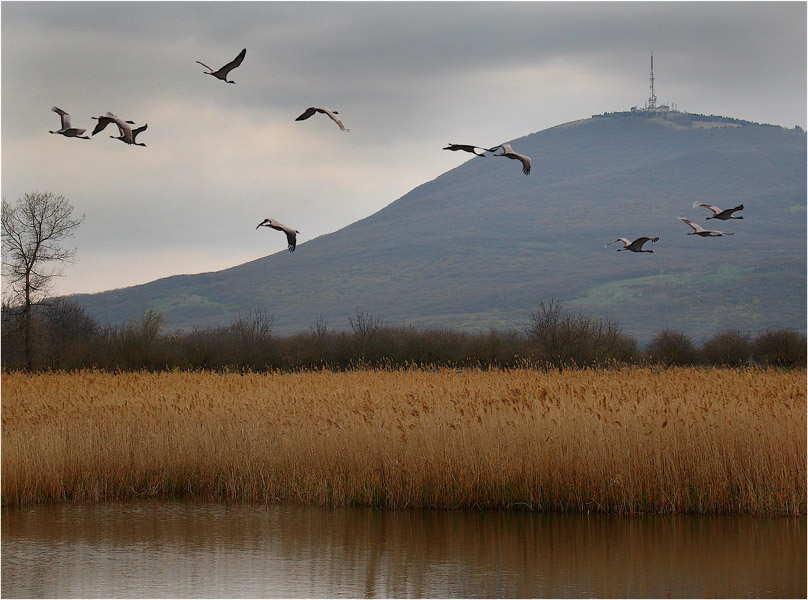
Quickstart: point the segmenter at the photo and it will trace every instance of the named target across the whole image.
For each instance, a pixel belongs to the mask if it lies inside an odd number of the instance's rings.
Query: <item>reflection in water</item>
[[[2,597],[806,597],[806,519],[792,518],[634,516],[630,517],[463,511],[383,511],[367,509],[140,502],[85,506],[44,506],[2,510]]]

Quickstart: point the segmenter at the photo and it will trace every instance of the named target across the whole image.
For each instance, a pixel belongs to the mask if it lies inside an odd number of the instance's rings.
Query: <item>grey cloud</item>
[[[94,79],[113,89],[126,89],[127,96],[160,84],[163,93],[179,92],[198,82],[182,77],[197,60],[223,63],[245,46],[249,51],[241,74],[258,92],[243,102],[261,104],[270,94],[282,104],[317,89],[336,90],[334,95],[348,96],[355,90],[409,87],[434,79],[447,81],[496,68],[539,65],[558,57],[583,58],[593,67],[624,75],[637,72],[629,57],[645,57],[652,48],[674,54],[686,48],[687,63],[680,68],[717,65],[733,57],[747,65],[768,64],[768,56],[804,33],[805,7],[797,3],[682,3],[385,2],[373,3],[239,2],[69,3],[11,3],[4,6],[4,36],[13,36],[16,20],[43,28],[43,47],[27,58],[26,77],[54,82],[54,70],[72,69],[85,89]],[[59,50],[69,43],[78,60],[70,64]],[[789,58],[805,63],[805,53]],[[694,69],[695,78],[707,69]],[[700,47],[704,49],[699,57],[692,54]]]
[[[683,109],[805,127],[806,3],[799,2],[111,2],[4,2],[2,7],[3,193],[11,199],[45,179],[94,207],[78,240],[84,248],[115,245],[109,232],[122,209],[130,226],[132,247],[146,238],[155,249],[170,241],[184,247],[232,235],[240,221],[264,206],[285,208],[284,220],[298,222],[316,213],[319,224],[305,223],[306,237],[326,232],[327,223],[346,224],[339,205],[354,201],[352,219],[365,207],[371,213],[404,192],[458,163],[438,148],[451,141],[494,144],[566,121],[641,104],[647,96],[649,51],[655,50],[658,95],[662,101],[677,101]],[[207,165],[217,153],[216,140],[232,135],[225,120],[235,114],[258,126],[285,120],[293,134],[326,136],[314,159],[339,163],[359,183],[355,191],[346,183],[336,197],[310,199],[311,179],[279,182],[284,168],[271,162],[277,158],[252,138],[249,142],[267,166],[264,179],[240,172],[238,161],[231,160],[230,185],[208,189],[205,171],[185,160],[182,173],[149,167],[148,162],[206,153]],[[46,132],[54,126],[53,103],[71,113],[77,126],[90,126],[90,117],[109,110],[150,126],[143,139],[151,147],[131,149],[105,138],[86,142],[90,166],[64,175],[40,160],[43,155],[56,156],[76,140],[56,140]],[[344,136],[313,121],[294,125],[294,118],[313,103],[339,109],[352,133]],[[247,47],[246,62],[231,74],[238,84],[230,87],[204,75],[196,60],[219,67]],[[199,218],[200,229],[184,230],[180,219],[200,206],[237,205],[213,225]],[[206,112],[224,120],[217,131],[195,131],[196,123],[181,122],[185,114],[205,117]],[[116,165],[102,187],[88,169],[102,157]],[[412,173],[393,183],[378,174]],[[282,184],[287,195],[279,199],[268,194]],[[155,210],[159,213],[159,233],[154,233]],[[361,170],[372,158],[375,170]],[[139,179],[128,170],[137,163]],[[334,156],[337,139],[343,155]]]

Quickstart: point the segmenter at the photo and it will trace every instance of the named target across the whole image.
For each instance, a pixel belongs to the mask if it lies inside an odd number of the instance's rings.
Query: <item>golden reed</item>
[[[326,372],[287,374],[144,373],[118,374],[95,372],[2,375],[2,505],[40,502],[99,501],[146,496],[178,496],[233,501],[410,507],[466,507],[588,511],[678,513],[806,514],[806,371],[681,369],[573,370],[562,374],[533,371],[425,370]]]

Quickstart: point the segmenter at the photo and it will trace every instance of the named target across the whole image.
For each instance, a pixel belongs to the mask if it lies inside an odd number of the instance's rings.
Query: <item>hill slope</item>
[[[626,332],[644,339],[665,327],[680,329],[699,339],[717,330],[732,328],[755,332],[767,327],[806,328],[806,140],[804,132],[716,117],[682,114],[615,113],[562,125],[512,141],[514,150],[532,156],[533,172],[525,178],[517,161],[477,157],[415,189],[378,212],[337,232],[303,243],[294,254],[283,252],[218,272],[170,277],[139,286],[72,297],[103,322],[119,322],[139,316],[147,307],[162,311],[170,328],[190,328],[229,323],[235,315],[263,305],[275,318],[275,331],[283,334],[307,329],[322,315],[334,329],[348,327],[346,316],[367,310],[390,323],[477,329],[524,326],[539,302],[554,298],[571,307],[618,320]],[[634,238],[643,235],[660,236],[652,254],[616,253],[617,245],[602,247],[618,237]],[[744,204],[743,220],[704,222],[710,211],[691,207],[695,200],[726,207]],[[685,235],[691,230],[676,218],[681,214],[714,229],[736,232],[734,236],[708,239]]]

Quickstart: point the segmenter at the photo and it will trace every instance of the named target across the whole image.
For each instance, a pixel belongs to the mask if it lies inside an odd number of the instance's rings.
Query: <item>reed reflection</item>
[[[387,511],[286,506],[235,506],[145,501],[91,506],[40,506],[2,511],[2,596],[7,597],[79,596],[86,597],[162,596],[263,597],[791,597],[806,595],[806,521],[800,518],[702,517],[627,517],[467,511]]]

